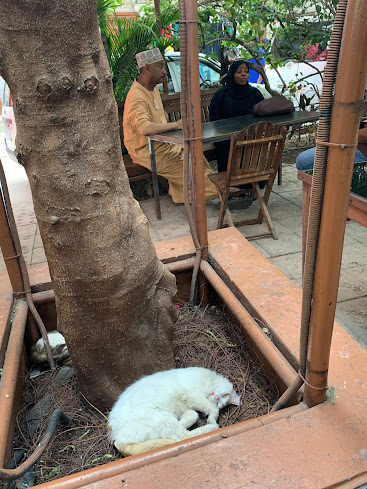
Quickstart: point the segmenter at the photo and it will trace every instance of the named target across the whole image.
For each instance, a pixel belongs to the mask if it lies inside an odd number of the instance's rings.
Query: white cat
[[[70,364],[70,356],[66,344],[64,336],[56,330],[54,330],[47,333],[48,338],[50,345],[52,356],[55,361],[64,364]],[[47,357],[44,339],[41,337],[31,349],[31,359],[32,363],[38,364],[47,363]]]
[[[120,396],[110,412],[108,426],[110,439],[121,454],[126,456],[133,455],[212,431],[218,428],[217,421],[220,409],[230,404],[240,405],[240,398],[233,389],[231,382],[224,377],[206,368],[190,367],[159,372],[142,378],[127,388]],[[187,430],[199,419],[198,411],[208,416],[206,425],[191,431]]]

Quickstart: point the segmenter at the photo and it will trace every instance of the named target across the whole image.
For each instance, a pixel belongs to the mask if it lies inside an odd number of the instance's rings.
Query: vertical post
[[[162,36],[162,26],[161,17],[160,4],[160,0],[154,0],[154,4],[156,20],[157,26],[158,36]],[[163,80],[163,92],[168,95],[168,89],[167,76],[165,76]]]
[[[208,241],[205,190],[204,177],[203,149],[202,140],[200,87],[199,82],[198,35],[197,4],[195,0],[185,0],[187,35],[187,109],[191,152],[190,152],[192,168],[192,184],[193,192],[191,197],[194,205],[195,221],[196,230],[199,242],[203,250],[203,258],[207,258],[207,251]]]
[[[24,287],[22,275],[16,250],[8,220],[4,200],[0,191],[0,245],[10,281],[12,286],[13,292],[18,293],[24,291]],[[1,171],[2,177],[5,174]],[[1,179],[0,181],[0,188],[1,186]]]
[[[339,281],[343,244],[355,150],[367,70],[367,31],[365,27],[367,23],[367,14],[364,0],[349,0],[346,13],[335,92],[329,142],[328,155],[322,211],[313,288],[313,298],[310,322],[310,330],[304,399],[307,405],[311,407],[324,401],[326,396],[331,340],[333,328]]]

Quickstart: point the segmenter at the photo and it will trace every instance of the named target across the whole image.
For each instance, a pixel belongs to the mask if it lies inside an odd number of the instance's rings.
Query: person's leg
[[[214,144],[216,153],[218,172],[225,172],[227,169],[228,161],[230,146],[230,140],[224,140],[226,141],[221,141]]]
[[[354,161],[354,163],[359,163],[366,162],[367,160],[367,156],[365,156],[362,152],[357,149],[356,150]]]
[[[307,150],[299,154],[296,160],[296,168],[303,171],[312,169],[314,165],[314,160],[316,151],[316,147]],[[367,161],[367,156],[363,155],[358,149],[356,149],[354,163],[359,163]]]
[[[173,145],[166,145],[167,147],[156,156],[157,168],[157,173],[167,179],[169,183],[169,193],[171,196],[174,203],[184,203],[183,178],[183,150],[181,147]],[[205,197],[207,201],[216,198],[217,195],[214,184],[209,180],[208,175],[213,172],[211,169],[209,164],[204,156]]]
[[[301,171],[308,170],[312,169],[314,165],[314,160],[316,151],[316,147],[314,147],[304,151],[297,156],[296,163],[296,168]]]

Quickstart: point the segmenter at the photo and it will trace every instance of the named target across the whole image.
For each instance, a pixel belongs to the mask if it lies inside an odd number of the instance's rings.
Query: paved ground
[[[281,186],[275,185],[269,204],[269,210],[275,224],[279,239],[267,238],[251,242],[254,246],[286,275],[301,287],[302,209],[302,184],[298,181],[294,162],[291,157],[286,159],[291,162],[283,166],[283,182]],[[347,221],[336,319],[350,334],[367,347],[367,229],[352,221]],[[7,177],[15,216],[25,258],[28,266],[46,261],[42,243],[34,214],[30,190],[23,168],[5,152],[2,133],[0,131],[0,155]],[[141,201],[141,206],[149,221],[152,241],[163,241],[189,235],[189,229],[183,205],[173,204],[169,196],[165,195],[161,197],[162,221],[156,219],[152,200]],[[215,230],[218,212],[215,207],[207,204],[208,230]],[[238,228],[246,237],[259,233],[257,228],[266,229],[265,223],[260,226],[249,226]],[[250,216],[255,214],[258,208],[256,202],[247,211],[235,211],[234,216],[240,212]],[[0,271],[6,267],[0,253]]]

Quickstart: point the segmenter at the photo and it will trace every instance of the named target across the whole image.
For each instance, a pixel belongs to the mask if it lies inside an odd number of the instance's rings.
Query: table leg
[[[279,165],[278,172],[278,186],[281,185],[282,185],[282,160]]]
[[[151,159],[152,175],[153,195],[154,193],[155,208],[156,216],[158,220],[161,220],[161,213],[159,197],[159,188],[157,172],[156,167],[155,151],[154,146],[154,141],[149,138],[149,147]]]

